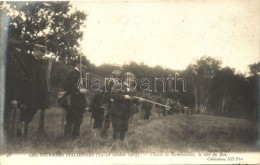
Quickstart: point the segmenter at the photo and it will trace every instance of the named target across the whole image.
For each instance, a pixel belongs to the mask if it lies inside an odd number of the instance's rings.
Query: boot
[[[24,137],[28,138],[27,137],[28,129],[28,125],[29,124],[25,123],[24,130]]]
[[[25,122],[22,122],[21,127],[21,136],[23,137],[27,137],[28,126],[27,125]]]
[[[121,132],[119,136],[119,138],[122,142],[123,141],[125,137],[125,133],[123,133]]]
[[[115,141],[119,139],[120,133],[121,132],[115,132],[114,130],[113,135],[113,140],[115,140]]]
[[[100,136],[103,138],[107,138],[108,136],[108,134],[106,130],[102,129],[100,131]]]
[[[21,136],[22,122],[19,122],[17,128],[17,138],[20,138]]]
[[[66,123],[64,127],[64,137],[66,138],[70,138],[71,137],[72,129],[72,124],[70,123]]]
[[[104,122],[103,120],[103,125],[101,129],[100,134],[102,138],[107,138],[110,125],[110,121],[111,123],[110,118],[106,117],[108,118],[105,118]]]
[[[17,137],[20,138],[27,138],[28,126],[29,125],[24,122],[19,122],[17,130]]]
[[[78,123],[74,124],[72,132],[72,139],[75,140],[78,138],[79,138],[80,134],[80,125],[82,124],[76,124]]]

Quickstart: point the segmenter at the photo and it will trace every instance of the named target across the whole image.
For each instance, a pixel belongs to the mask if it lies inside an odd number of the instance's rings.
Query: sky
[[[201,0],[196,1],[188,0],[174,0],[172,1],[100,1],[96,2],[92,1],[76,2],[72,2],[75,7],[87,13],[86,27],[83,29],[84,35],[81,45],[82,51],[93,64],[100,65],[104,63],[117,64],[122,64],[134,61],[138,63],[142,62],[147,65],[152,66],[160,65],[166,68],[177,69],[181,70],[186,68],[191,62],[205,55],[213,57],[223,61],[222,67],[228,66],[235,69],[239,72],[244,73],[248,72],[248,65],[260,61],[260,1],[256,0],[245,1],[241,0],[209,0],[205,1]]]

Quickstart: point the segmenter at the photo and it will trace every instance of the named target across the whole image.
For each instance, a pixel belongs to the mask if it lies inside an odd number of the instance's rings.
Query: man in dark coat
[[[74,67],[72,71],[67,74],[64,85],[64,90],[66,91],[66,95],[70,98],[69,101],[68,106],[65,107],[66,113],[66,121],[64,129],[64,136],[67,138],[77,139],[80,135],[80,127],[82,123],[83,119],[83,114],[87,106],[86,97],[86,89],[82,88],[79,88],[79,84],[81,83],[80,78],[80,62],[77,58],[72,64]],[[84,61],[83,64],[87,64]]]
[[[8,112],[10,107],[20,107],[20,114],[18,127],[17,132],[18,137],[27,137],[28,125],[32,120],[33,116],[34,116],[38,109],[45,109],[49,106],[47,86],[46,74],[45,73],[42,66],[42,54],[21,53],[21,49],[16,48],[20,46],[16,44],[9,44],[8,51],[8,64],[7,69],[6,82],[7,80],[6,87],[7,91],[6,96],[6,114],[5,118],[8,118]]]
[[[111,110],[110,114],[111,113],[113,132],[113,138],[114,140],[118,140],[119,139],[123,141],[125,137],[125,135],[128,130],[129,120],[130,116],[131,116],[133,104],[140,104],[139,99],[134,98],[131,93],[133,93],[126,84],[125,81],[122,86],[122,90],[116,90],[115,87],[117,85],[115,82],[115,84],[112,88],[110,95],[111,100],[112,98]],[[126,74],[123,76],[126,77]]]
[[[102,99],[102,102],[107,103],[107,112],[105,113],[102,128],[100,133],[101,135],[101,137],[106,138],[108,136],[108,132],[111,124],[111,113],[112,99],[110,98],[110,94],[114,85],[115,85],[116,81],[116,79],[122,77],[123,71],[121,67],[117,66],[116,67],[112,72],[108,81],[106,85],[106,90],[108,91],[105,91]]]

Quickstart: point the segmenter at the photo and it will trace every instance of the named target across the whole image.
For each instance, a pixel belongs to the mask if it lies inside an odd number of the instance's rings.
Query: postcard
[[[1,148],[0,165],[21,164],[221,164],[260,164],[260,130],[259,123],[260,115],[259,100],[260,60],[259,56],[260,28],[260,1],[256,0],[247,1],[239,0],[220,1],[212,0],[135,1],[14,1],[0,2],[1,30],[1,49],[0,113],[1,129],[0,140]]]

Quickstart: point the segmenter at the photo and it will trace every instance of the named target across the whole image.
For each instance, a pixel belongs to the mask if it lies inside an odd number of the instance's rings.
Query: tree
[[[203,113],[207,111],[207,109],[209,98],[209,87],[211,83],[212,79],[220,68],[221,61],[215,59],[211,57],[209,57],[203,56],[194,63],[189,66],[188,69],[190,71],[191,79],[192,77],[193,86],[195,101],[195,111],[198,113]]]
[[[193,84],[191,75],[188,69],[186,69],[184,70],[179,72],[180,74],[180,76],[178,77],[184,78],[186,81],[186,92],[179,92],[177,93],[179,98],[180,103],[184,105],[190,107],[188,108],[194,107],[194,100],[195,102],[194,97],[195,99],[194,95]],[[182,87],[177,87],[178,89],[182,89]],[[175,94],[174,92],[173,94]]]
[[[260,62],[256,63],[249,65],[250,71],[251,74],[254,75],[260,74]]]
[[[234,99],[234,94],[235,80],[234,69],[228,68],[230,67],[226,67],[219,70],[217,71],[215,76],[212,80],[212,82],[210,88],[210,102],[212,109],[212,110],[215,113],[223,115],[228,115],[230,108],[229,108],[232,103]]]
[[[53,53],[61,59],[64,60],[70,60],[79,55],[79,42],[83,35],[82,27],[86,18],[86,14],[80,11],[75,10],[69,2],[8,2],[4,9],[5,13],[9,18],[9,35],[14,37],[21,42],[18,48],[24,53],[33,53],[34,44],[38,44],[46,46],[48,51]]]
[[[249,115],[250,113],[253,118],[251,118],[256,120],[256,122],[259,118],[259,114],[260,115],[259,111],[260,105],[259,107],[260,97],[260,62],[257,63],[256,63],[249,65],[250,71],[250,72],[252,76],[247,77],[248,86],[247,95],[246,93],[247,100],[249,104],[249,111],[250,109]]]

